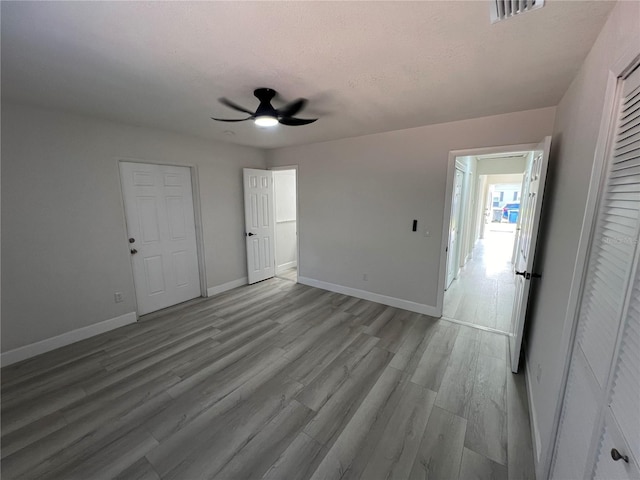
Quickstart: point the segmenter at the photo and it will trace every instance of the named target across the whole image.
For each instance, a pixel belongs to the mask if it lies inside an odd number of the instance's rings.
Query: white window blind
[[[640,71],[637,70],[624,81],[613,146],[600,201],[600,208],[587,271],[587,275],[581,307],[578,342],[601,388],[605,388],[615,347],[618,328],[626,296],[637,242],[640,219]]]

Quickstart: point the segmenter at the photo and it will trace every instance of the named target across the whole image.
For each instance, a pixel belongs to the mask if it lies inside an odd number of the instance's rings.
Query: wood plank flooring
[[[506,337],[276,278],[251,286],[241,287],[209,299],[199,299],[145,317],[139,322],[2,369],[2,401],[1,478],[102,479],[345,479],[533,479],[533,462],[525,386],[522,376],[513,376],[508,369]]]
[[[488,223],[486,227],[485,238],[478,241],[473,250],[473,256],[461,270],[458,276],[444,294],[443,317],[490,328],[507,333],[511,332],[511,318],[515,293],[514,268],[511,262],[513,243],[515,239],[515,225]]]
[[[295,267],[279,272],[276,276],[276,277],[292,281],[297,282],[297,267]]]

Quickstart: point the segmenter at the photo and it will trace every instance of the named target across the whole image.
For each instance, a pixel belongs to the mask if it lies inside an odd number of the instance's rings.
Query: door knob
[[[614,447],[611,451],[611,456],[614,461],[618,461],[622,459],[624,462],[629,463],[629,458],[627,455],[623,455],[615,448]]]
[[[250,236],[252,236],[257,235],[251,232],[250,232],[245,235]]]
[[[134,238],[130,238],[128,239],[129,243],[134,243],[135,241],[135,239]]]
[[[134,254],[138,253],[137,249],[134,248],[130,250],[131,255],[132,254]]]
[[[526,271],[522,271],[522,272],[516,270],[515,273],[517,275],[525,276],[526,278],[526,273],[527,273]]]

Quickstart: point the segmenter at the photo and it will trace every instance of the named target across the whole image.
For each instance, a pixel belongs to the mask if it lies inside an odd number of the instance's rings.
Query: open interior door
[[[517,256],[519,249],[520,234],[522,221],[522,217],[520,214],[517,221],[511,262],[511,263],[515,264]],[[526,173],[524,171],[520,192],[520,198],[519,200],[521,204],[524,198],[526,198],[528,193],[529,179]],[[527,167],[529,164],[529,160],[531,159],[535,152],[531,151],[527,156]]]
[[[518,369],[525,322],[532,278],[537,276],[533,271],[535,255],[548,162],[551,137],[548,136],[537,146],[532,156],[528,157],[523,194],[520,207],[521,216],[519,241],[515,262],[515,296],[512,317],[512,335],[509,340],[510,344],[511,367],[513,372],[517,373]]]
[[[275,232],[274,223],[274,211],[273,207],[274,191],[272,171],[247,168],[243,169],[244,185],[245,227],[245,234],[247,253],[248,283],[252,284],[275,276],[274,239]]]
[[[454,190],[453,192],[449,233],[449,241],[447,249],[447,274],[445,290],[449,288],[451,284],[456,277],[459,269],[459,239],[460,219],[461,201],[463,181],[463,172],[457,168],[455,170]]]

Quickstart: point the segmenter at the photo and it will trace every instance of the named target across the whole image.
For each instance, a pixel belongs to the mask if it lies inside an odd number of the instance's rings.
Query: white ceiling
[[[554,105],[558,103],[587,54],[612,7],[612,2],[549,1],[544,8],[492,25],[489,20],[489,1],[401,2],[1,2],[2,96],[6,99],[89,114],[125,122],[156,127],[241,144],[267,148],[315,142]],[[229,124],[210,121],[209,116],[240,118],[215,100],[222,95],[252,110],[258,105],[251,92],[258,86],[278,89],[284,101],[306,96],[311,104],[299,117],[321,117],[310,126],[259,129],[251,122]]]

